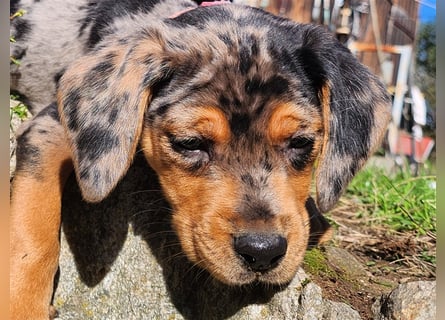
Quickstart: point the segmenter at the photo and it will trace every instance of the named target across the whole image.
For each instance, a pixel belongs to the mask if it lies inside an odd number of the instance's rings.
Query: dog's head
[[[222,281],[231,284],[249,283],[256,280],[269,283],[285,283],[293,277],[308,245],[311,210],[316,210],[309,195],[313,174],[317,184],[317,203],[322,213],[332,208],[351,179],[378,145],[389,118],[388,102],[384,87],[340,44],[320,27],[300,25],[278,18],[255,9],[229,5],[209,8],[199,8],[152,25],[133,23],[134,29],[116,28],[120,31],[103,40],[93,52],[73,65],[61,79],[58,95],[61,118],[72,146],[76,174],[85,199],[91,201],[99,201],[108,195],[128,168],[139,143],[149,162],[158,175],[165,194],[173,210],[173,224],[187,257]]]

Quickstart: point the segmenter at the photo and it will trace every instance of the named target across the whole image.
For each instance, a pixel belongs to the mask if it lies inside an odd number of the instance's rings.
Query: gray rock
[[[318,286],[313,283],[309,283],[302,289],[302,296],[300,300],[301,305],[299,309],[299,319],[304,320],[313,320],[322,319],[323,313],[323,306],[322,289]]]
[[[366,270],[362,263],[361,263],[350,253],[346,250],[342,248],[331,246],[326,246],[326,257],[330,263],[338,268],[343,272],[346,277],[356,279],[370,276]]]
[[[373,304],[372,308],[374,315],[374,320],[387,320],[398,319],[421,320],[425,320],[436,319],[436,281],[419,281],[401,284],[388,295],[383,295]]]
[[[344,303],[331,301],[326,299],[323,304],[324,310],[322,320],[357,320],[361,319],[359,313],[346,304]]]

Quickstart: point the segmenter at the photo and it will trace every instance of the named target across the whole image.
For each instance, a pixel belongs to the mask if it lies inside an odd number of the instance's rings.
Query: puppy
[[[10,309],[13,319],[48,319],[54,275],[58,264],[61,200],[64,184],[73,169],[85,201],[100,202],[111,192],[130,167],[138,145],[158,177],[164,194],[172,209],[172,225],[188,258],[224,283],[238,285],[253,283],[285,284],[292,279],[302,259],[312,233],[310,221],[333,207],[352,178],[379,145],[390,117],[389,102],[384,86],[322,27],[298,24],[253,8],[224,3],[199,7],[192,1],[125,0],[121,1],[61,0],[23,1],[11,3],[12,10],[26,9],[25,16],[12,19],[11,32],[16,42],[11,45],[11,54],[20,64],[11,63],[11,88],[24,95],[36,116],[22,127],[18,137],[16,174],[14,178],[11,205]],[[316,197],[317,209],[309,193],[313,176],[317,188]]]

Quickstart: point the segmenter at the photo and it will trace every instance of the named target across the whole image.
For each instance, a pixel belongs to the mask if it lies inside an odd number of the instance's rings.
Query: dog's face
[[[388,120],[387,99],[383,88],[374,77],[357,62],[347,50],[319,28],[297,25],[254,9],[234,6],[221,6],[213,8],[197,9],[153,26],[142,27],[131,34],[122,31],[105,39],[93,53],[72,66],[61,79],[58,97],[62,121],[72,145],[75,169],[84,197],[91,201],[101,201],[125,173],[139,143],[149,163],[157,173],[165,194],[173,210],[173,224],[185,252],[191,261],[205,268],[218,279],[230,284],[243,284],[252,282],[285,283],[292,279],[307,247],[310,230],[310,214],[307,204],[313,171],[316,177],[318,207],[324,212],[333,206],[350,180],[376,147]]]
[[[174,210],[173,221],[184,250],[191,260],[205,267],[218,278],[233,284],[246,283],[256,279],[273,283],[290,280],[306,249],[309,232],[309,219],[305,204],[309,191],[313,166],[323,141],[323,123],[319,108],[303,98],[286,99],[286,95],[299,94],[288,89],[275,93],[252,95],[246,87],[250,86],[248,77],[239,77],[240,83],[229,83],[227,76],[235,74],[229,67],[226,71],[211,72],[212,78],[204,90],[196,89],[183,101],[175,101],[161,116],[148,111],[141,144],[149,162],[158,174],[165,193]],[[269,85],[286,88],[284,77]]]

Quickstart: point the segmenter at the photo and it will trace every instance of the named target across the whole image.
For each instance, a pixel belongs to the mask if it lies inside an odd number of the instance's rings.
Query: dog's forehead
[[[294,26],[290,21],[277,19],[264,12],[251,8],[244,8],[228,5],[212,8],[212,12],[208,9],[195,9],[176,18],[166,20],[167,30],[166,43],[169,59],[175,64],[170,77],[158,90],[149,110],[151,117],[162,116],[178,106],[181,108],[206,105],[218,106],[231,118],[235,118],[242,122],[253,116],[259,116],[272,106],[288,102],[317,109],[319,103],[316,89],[308,84],[308,80],[303,68],[289,59],[291,48],[286,42],[291,38]],[[298,40],[295,34],[294,45]]]

